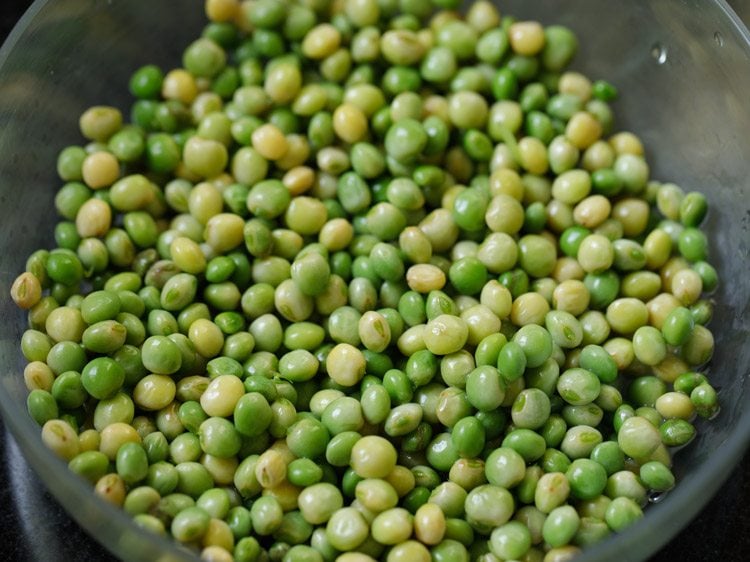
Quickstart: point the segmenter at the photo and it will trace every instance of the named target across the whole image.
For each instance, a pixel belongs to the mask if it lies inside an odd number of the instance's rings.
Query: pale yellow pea
[[[444,96],[434,95],[426,97],[423,103],[423,118],[430,116],[434,116],[438,117],[447,123],[450,122],[449,112],[449,102]]]
[[[319,314],[328,315],[341,306],[345,306],[348,302],[348,290],[346,282],[339,275],[332,274],[324,291],[315,297],[315,308]]]
[[[329,251],[333,252],[342,250],[348,246],[352,239],[354,234],[354,230],[352,224],[347,220],[343,218],[335,218],[326,222],[320,230],[319,237],[319,242],[325,246]]]
[[[327,23],[323,23],[316,26],[309,31],[304,38],[301,46],[302,52],[306,57],[319,60],[325,58],[335,52],[339,47],[341,43],[341,35],[337,28]]]
[[[311,168],[307,166],[297,166],[286,172],[282,179],[282,182],[289,191],[292,196],[300,195],[312,188],[315,180],[315,171]]]
[[[473,346],[477,345],[486,337],[499,331],[501,327],[501,320],[489,307],[482,304],[476,304],[461,312],[460,317],[464,321],[468,328],[468,332],[467,343]]]
[[[644,241],[643,246],[646,257],[646,267],[649,269],[657,269],[662,267],[667,261],[671,254],[673,244],[670,236],[666,231],[657,228],[650,232]]]
[[[302,85],[302,75],[297,65],[284,63],[275,65],[267,69],[264,84],[264,89],[272,101],[277,105],[285,105],[291,102],[297,95]]]
[[[119,507],[123,505],[127,491],[123,480],[117,473],[110,473],[101,477],[97,482],[94,489],[95,494],[104,500]]]
[[[79,433],[79,444],[80,452],[91,451],[98,451],[100,444],[100,435],[98,431],[94,429],[89,429]]]
[[[366,362],[364,356],[360,350],[349,344],[343,343],[339,343],[331,349],[326,360],[326,369],[330,378],[338,384],[349,387],[355,385],[361,380],[365,373]]]
[[[523,184],[520,175],[514,170],[505,168],[493,171],[489,179],[490,196],[494,197],[498,195],[506,195],[511,197],[519,202],[523,200],[524,190]]]
[[[518,249],[516,241],[513,236],[504,232],[492,232],[486,236],[484,240],[479,246],[476,256],[489,272],[498,274],[507,271],[516,265],[518,254]]]
[[[560,94],[573,94],[580,98],[584,103],[590,100],[592,95],[592,84],[588,77],[580,73],[572,71],[562,73],[557,87]]]
[[[695,409],[690,397],[684,393],[671,391],[664,394],[657,398],[654,406],[661,416],[666,419],[678,418],[688,420],[694,415]]]
[[[171,243],[169,248],[171,258],[175,265],[183,271],[194,275],[201,273],[205,270],[207,263],[206,259],[200,245],[188,238],[182,236],[174,239]]]
[[[419,324],[414,326],[413,326],[404,331],[397,341],[397,346],[399,350],[403,355],[408,357],[420,350],[426,349],[426,345],[424,341],[425,324]]]
[[[100,189],[109,186],[118,179],[120,172],[120,167],[119,162],[113,154],[105,151],[99,151],[88,155],[83,161],[81,170],[83,179],[86,184],[93,189]]]
[[[395,507],[398,502],[398,496],[396,491],[393,486],[384,479],[371,478],[360,481],[355,488],[356,501],[368,512],[370,523],[376,514]]]
[[[493,279],[486,283],[483,288],[480,295],[480,303],[490,309],[498,319],[503,319],[508,317],[512,308],[512,296],[509,290],[498,281]]]
[[[513,134],[517,133],[523,123],[524,119],[523,111],[519,103],[513,100],[501,100],[493,104],[490,109],[489,120],[491,127],[499,126],[505,129],[509,132]]]
[[[346,143],[353,144],[364,139],[367,134],[368,128],[368,123],[366,115],[356,105],[349,103],[345,103],[338,106],[333,113],[333,127],[336,135]]]
[[[243,243],[244,239],[243,231],[245,222],[240,216],[230,213],[221,213],[211,217],[206,224],[204,235],[204,239],[213,249],[218,254],[224,254],[234,249]]]
[[[557,199],[552,199],[546,206],[547,225],[551,231],[559,234],[568,228],[574,225],[573,210],[572,204],[566,203]],[[554,246],[557,244],[557,240],[553,236],[550,240]],[[540,234],[546,236],[545,231]]]
[[[208,19],[214,22],[224,22],[231,21],[236,16],[240,4],[239,0],[206,0],[204,6],[206,15]]]
[[[485,213],[485,221],[488,227],[494,232],[500,232],[512,235],[520,231],[524,221],[524,211],[521,203],[510,195],[500,194],[493,197],[489,204]]]
[[[530,292],[521,295],[515,299],[512,305],[510,317],[512,322],[517,326],[524,326],[530,324],[544,325],[544,319],[547,313],[550,309],[550,305],[540,293]]]
[[[575,169],[564,172],[555,178],[552,184],[552,194],[554,198],[566,204],[573,205],[583,200],[590,193],[591,187],[591,177],[586,171]]]
[[[637,299],[625,297],[616,299],[608,306],[605,315],[612,329],[624,335],[629,335],[648,323],[648,310],[645,303]]]
[[[606,341],[602,346],[605,349],[615,362],[619,371],[622,371],[628,368],[632,363],[635,358],[632,341],[626,338],[620,337],[615,337]]]
[[[569,121],[566,127],[565,134],[574,146],[580,149],[586,149],[599,139],[602,133],[602,128],[600,123],[588,112],[582,111],[574,114]]]
[[[585,272],[578,261],[574,258],[567,256],[561,256],[556,262],[552,275],[553,279],[559,283],[561,283],[567,280],[582,280],[585,276]]]
[[[595,228],[605,221],[609,217],[612,207],[610,201],[602,195],[591,195],[585,198],[578,203],[573,210],[573,218],[579,224],[587,228]]]
[[[241,397],[245,394],[244,387],[241,379],[233,375],[219,375],[211,381],[199,399],[202,409],[210,416],[228,417],[232,414],[237,403]]]
[[[234,536],[230,527],[225,521],[215,518],[211,518],[207,529],[202,539],[202,543],[204,547],[220,547],[224,552],[228,553],[234,549]]]
[[[270,449],[275,451],[281,454],[285,460],[286,463],[288,464],[293,461],[296,457],[289,448],[288,444],[284,438],[278,439],[271,445]]]
[[[639,156],[644,156],[644,148],[642,143],[638,137],[631,132],[623,131],[612,135],[609,139],[609,143],[610,145],[617,155],[622,154],[631,154]]]
[[[527,136],[521,139],[518,144],[519,163],[525,170],[532,174],[541,175],[546,173],[549,166],[547,148],[542,141],[534,137]]]
[[[234,558],[232,554],[229,550],[217,545],[211,545],[203,548],[200,554],[200,559],[204,562],[234,562]],[[207,531],[206,535],[208,535]]]
[[[23,374],[25,386],[29,391],[38,389],[50,391],[55,378],[55,375],[47,364],[41,361],[32,361],[25,366]]]
[[[108,203],[100,199],[92,198],[86,201],[79,209],[75,219],[76,229],[78,233],[82,238],[97,237],[102,237],[110,230],[112,221],[112,210]]]
[[[83,319],[79,309],[67,306],[62,306],[52,310],[47,317],[45,323],[46,334],[56,342],[65,341],[69,341],[80,342],[83,332],[87,327]]]
[[[48,421],[42,426],[41,436],[42,440],[46,446],[62,459],[69,461],[80,452],[78,433],[66,422],[58,419],[53,419]]]
[[[702,290],[702,280],[699,274],[692,269],[686,268],[676,272],[672,278],[671,283],[671,292],[683,305],[688,306],[696,302],[700,297]]]
[[[407,269],[406,278],[409,288],[420,293],[429,293],[430,291],[442,289],[445,285],[446,281],[446,276],[440,268],[434,265],[425,263],[413,265]]]
[[[508,36],[511,47],[515,53],[526,56],[533,56],[537,54],[544,48],[545,42],[544,30],[541,24],[535,21],[521,21],[511,25],[508,31]]]
[[[224,343],[224,336],[218,326],[209,320],[201,318],[194,321],[190,326],[188,333],[188,337],[195,347],[197,352],[206,358],[211,358],[217,356],[220,352]]]
[[[577,255],[577,259],[583,269],[587,272],[600,272],[606,270],[612,265],[614,258],[614,250],[612,244],[609,239],[602,235],[598,234],[591,234],[585,238],[581,243]]]
[[[104,428],[100,433],[100,438],[99,451],[106,455],[110,460],[114,460],[120,447],[126,443],[141,443],[141,437],[131,425],[121,422],[115,422]]]
[[[396,465],[393,470],[385,479],[389,483],[393,486],[397,493],[398,497],[403,497],[412,490],[414,489],[416,482],[413,472],[403,465]]]
[[[378,312],[371,310],[365,312],[360,319],[358,326],[359,337],[365,347],[369,350],[375,352],[382,352],[387,348],[391,341],[391,332],[390,327],[386,319]]]
[[[588,307],[590,300],[590,295],[588,290],[582,281],[571,279],[562,282],[554,288],[552,295],[552,301],[555,309],[565,311],[575,316],[582,314]]]
[[[376,559],[366,554],[359,552],[353,552],[345,552],[337,556],[334,562],[377,562]]]
[[[674,383],[678,376],[690,370],[688,364],[679,357],[669,352],[666,357],[658,364],[653,367],[653,371],[656,376],[663,381],[669,384]]]
[[[289,143],[281,130],[273,124],[264,124],[255,130],[251,136],[252,146],[260,155],[269,160],[277,160],[282,158],[287,152],[289,148]]]
[[[426,503],[419,507],[414,515],[414,531],[416,538],[425,544],[430,545],[439,544],[443,539],[446,529],[446,523],[445,516],[441,508],[437,504],[431,503]]]
[[[625,198],[620,200],[612,207],[611,216],[616,219],[622,224],[624,235],[628,237],[635,237],[644,232],[648,224],[650,210],[647,202],[642,199],[636,198]]]
[[[212,183],[206,182],[201,182],[193,187],[188,198],[188,209],[191,215],[201,223],[205,225],[211,217],[220,213],[223,207],[223,200],[221,192]]]
[[[371,530],[373,538],[382,544],[389,545],[394,545],[405,542],[411,535],[413,531],[413,515],[403,508],[397,507],[386,511],[377,516],[373,521]]]
[[[162,409],[168,405],[174,400],[176,392],[176,386],[171,377],[165,375],[149,374],[140,380],[133,389],[133,400],[141,409],[153,411]]]
[[[41,284],[38,278],[30,272],[24,272],[15,279],[11,287],[10,292],[11,298],[18,307],[26,310],[34,306],[41,300],[42,292]]]
[[[415,540],[408,540],[393,547],[389,552],[386,562],[431,562],[432,558],[429,551],[426,546]]]
[[[599,140],[595,142],[584,151],[581,161],[581,167],[591,172],[601,169],[610,168],[614,165],[615,159],[615,153],[611,146],[605,141]]]
[[[217,93],[203,91],[194,99],[190,107],[191,114],[195,122],[199,122],[208,115],[212,113],[220,112],[223,107],[223,100]]]
[[[261,454],[255,466],[255,477],[263,488],[272,488],[278,486],[286,479],[287,463],[285,456],[279,451],[273,449],[269,449]]]
[[[450,257],[453,262],[469,257],[477,257],[479,249],[479,245],[477,242],[469,240],[462,240],[464,241],[457,242],[451,251]]]
[[[198,86],[194,77],[186,70],[178,68],[168,72],[163,79],[161,92],[163,97],[168,100],[177,100],[189,106],[198,94]]]
[[[683,258],[679,256],[673,256],[667,260],[667,262],[660,268],[659,273],[661,277],[663,287],[672,289],[672,280],[675,274],[681,270],[689,268],[689,263]]]
[[[292,511],[293,509],[297,509],[297,503],[301,489],[285,479],[281,484],[272,488],[263,488],[262,495],[275,498],[284,512]]]

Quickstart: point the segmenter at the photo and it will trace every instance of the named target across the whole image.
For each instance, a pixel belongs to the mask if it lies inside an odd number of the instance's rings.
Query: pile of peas
[[[182,66],[165,72],[150,64],[132,74],[130,124],[115,107],[93,106],[79,118],[85,145],[64,148],[58,158],[56,249],[34,251],[10,292],[29,316],[22,339],[29,414],[42,428],[42,440],[107,501],[120,506],[143,528],[187,544],[208,561],[363,562],[562,561],[640,519],[650,496],[673,488],[672,452],[693,439],[695,417],[711,418],[718,410],[717,393],[700,369],[712,356],[711,301],[718,275],[707,260],[708,240],[699,227],[708,211],[705,196],[650,179],[642,142],[631,132],[613,132],[613,86],[566,69],[578,49],[576,37],[565,27],[515,20],[487,1],[476,1],[460,16],[457,0],[205,0],[208,26],[184,51]]]

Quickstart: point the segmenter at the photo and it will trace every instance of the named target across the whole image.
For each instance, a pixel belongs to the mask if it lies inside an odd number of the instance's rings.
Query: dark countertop
[[[0,422],[0,506],[0,561],[44,562],[116,561],[111,555],[75,523],[49,493],[27,464],[14,440]],[[684,562],[720,560],[727,562],[747,560],[750,552],[750,454],[746,454],[720,491],[697,518],[668,545],[652,558],[650,562],[663,562],[679,560]],[[1,0],[0,5],[0,41],[4,40],[7,34],[29,4],[30,0]],[[750,16],[750,1],[736,0],[735,4],[742,15]]]

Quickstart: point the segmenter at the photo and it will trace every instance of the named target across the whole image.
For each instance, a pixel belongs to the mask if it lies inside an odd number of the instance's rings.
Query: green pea
[[[526,368],[527,363],[526,356],[521,345],[514,341],[508,341],[502,348],[499,353],[497,363],[497,369],[504,380],[509,383],[519,379],[523,374]]]
[[[120,388],[124,382],[125,374],[124,370],[117,362],[107,357],[98,357],[88,362],[83,368],[81,375],[81,383],[88,393],[95,398],[100,399],[105,399],[114,395]]]
[[[291,451],[298,457],[312,459],[320,457],[325,453],[329,440],[329,433],[325,426],[319,421],[312,419],[301,419],[289,428],[287,436],[287,443]]]
[[[490,537],[489,547],[492,553],[502,559],[519,559],[524,556],[531,546],[532,539],[529,529],[523,523],[516,521],[511,521],[501,526],[494,529]]]
[[[466,389],[467,399],[471,405],[481,411],[491,411],[497,408],[503,403],[506,393],[506,385],[505,380],[498,370],[494,366],[486,365],[477,368],[468,374],[466,381]]]
[[[546,443],[542,436],[529,429],[515,429],[507,434],[501,446],[513,449],[518,453],[528,462],[541,458],[546,448]]]
[[[413,119],[404,119],[393,124],[389,129],[385,138],[385,149],[390,156],[401,162],[408,162],[416,158],[425,148],[428,141],[428,137],[422,124]]]
[[[116,461],[116,468],[119,475],[127,484],[132,485],[142,480],[147,476],[148,468],[148,460],[145,451],[141,445],[137,443],[125,443],[117,450]]]
[[[638,521],[643,515],[641,508],[632,499],[624,497],[619,497],[614,499],[607,509],[605,516],[605,520],[610,528],[616,532],[624,529]]]

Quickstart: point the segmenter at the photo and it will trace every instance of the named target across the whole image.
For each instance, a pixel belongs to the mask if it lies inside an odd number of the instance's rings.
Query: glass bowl
[[[709,366],[710,380],[719,389],[722,408],[716,419],[701,425],[697,439],[675,455],[677,486],[664,500],[648,508],[644,520],[584,552],[577,560],[642,560],[659,549],[697,514],[735,467],[750,440],[750,391],[746,383],[750,374],[750,165],[745,149],[750,116],[745,97],[750,89],[750,35],[724,0],[678,0],[614,2],[595,0],[506,0],[499,5],[504,12],[549,23],[560,22],[578,32],[582,49],[572,66],[594,78],[606,78],[618,86],[622,95],[614,105],[618,128],[637,132],[643,139],[654,178],[704,192],[712,206],[707,222],[712,262],[721,274],[712,329],[716,337],[716,352]],[[126,560],[195,561],[195,555],[169,541],[139,530],[123,512],[102,501],[41,443],[39,429],[25,411],[26,394],[19,342],[26,316],[14,306],[7,292],[32,250],[53,245],[52,226],[56,219],[53,200],[59,181],[55,173],[56,155],[62,147],[79,141],[78,116],[90,105],[107,103],[127,111],[132,100],[127,92],[128,76],[140,65],[153,62],[167,69],[177,65],[184,47],[198,34],[205,19],[197,0],[151,0],[147,2],[76,0],[36,0],[0,50],[0,222],[3,234],[0,240],[0,412],[32,468],[77,522],[116,555]]]

